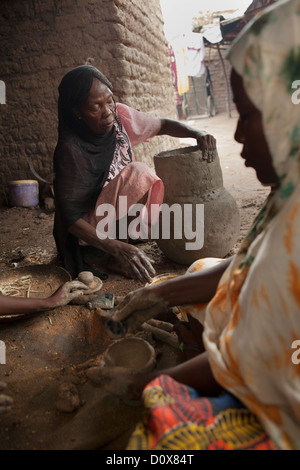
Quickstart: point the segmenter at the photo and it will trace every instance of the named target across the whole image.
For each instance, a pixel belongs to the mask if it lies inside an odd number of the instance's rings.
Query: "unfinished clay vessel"
[[[229,192],[223,187],[223,177],[217,150],[213,162],[208,163],[202,159],[202,152],[198,146],[190,146],[160,153],[154,157],[154,161],[156,173],[163,181],[165,188],[164,205],[169,208],[176,203],[175,217],[169,217],[170,235],[167,239],[167,232],[163,229],[164,217],[167,225],[168,217],[162,206],[160,221],[159,234],[157,242],[164,254],[171,260],[184,265],[189,265],[199,258],[210,257],[223,257],[228,254],[237,240],[240,229],[240,216],[238,207],[236,202]],[[180,221],[180,211],[182,216]]]
[[[149,372],[154,368],[156,361],[155,349],[146,341],[138,337],[128,337],[111,344],[104,354],[104,360],[107,366],[116,367],[123,367],[134,370],[137,370],[141,372]]]

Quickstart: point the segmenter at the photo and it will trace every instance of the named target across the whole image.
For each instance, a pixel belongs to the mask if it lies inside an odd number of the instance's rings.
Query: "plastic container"
[[[39,205],[39,186],[37,180],[15,180],[9,182],[9,201],[11,206],[24,207],[33,207]]]

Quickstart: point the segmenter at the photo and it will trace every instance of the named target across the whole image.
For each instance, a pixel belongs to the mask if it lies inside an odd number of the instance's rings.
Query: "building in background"
[[[217,113],[227,112],[231,118],[232,99],[229,76],[231,68],[229,63],[225,59],[226,53],[233,41],[242,30],[245,25],[257,14],[277,0],[254,0],[245,11],[237,16],[235,10],[225,10],[203,15],[193,20],[193,33],[180,33],[172,39],[172,48],[178,51],[178,67],[180,71],[181,81],[185,83],[185,87],[177,88],[175,92],[179,94],[176,98],[177,115],[179,119],[192,119],[213,116]],[[183,79],[185,73],[185,82]]]
[[[6,103],[0,105],[0,203],[4,202],[5,191],[10,180],[33,178],[28,162],[33,162],[34,169],[44,177],[52,172],[52,159],[57,137],[57,110],[58,86],[63,75],[73,67],[88,63],[98,67],[113,83],[116,99],[139,110],[174,118],[176,113],[173,101],[173,87],[168,55],[168,46],[163,29],[163,21],[159,0],[144,2],[135,0],[0,0],[0,80],[6,85]],[[153,155],[171,147],[167,137],[156,137],[148,144],[143,144],[135,149],[135,157],[151,165]]]

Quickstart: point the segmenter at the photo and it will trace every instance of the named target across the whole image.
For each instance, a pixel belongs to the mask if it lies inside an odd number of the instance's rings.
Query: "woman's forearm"
[[[233,258],[228,258],[215,266],[195,273],[183,275],[179,277],[148,287],[151,291],[161,297],[171,306],[199,303],[205,303],[210,301],[215,294],[221,277]]]
[[[27,298],[25,299],[21,297],[14,297],[10,296],[0,295],[0,315],[9,315],[23,313],[28,313],[41,311],[49,309],[50,303],[49,299],[44,299],[32,298],[34,299]]]
[[[120,240],[107,237],[102,239],[96,235],[98,235],[95,228],[82,219],[78,219],[69,229],[69,232],[79,239],[84,241],[88,244],[104,251],[110,255],[109,260],[109,269],[111,269],[114,264],[114,259],[117,260],[117,266],[115,265],[114,269],[128,277],[136,278],[145,283],[150,283],[152,276],[156,273],[150,261],[143,251],[136,247],[130,244]]]
[[[78,219],[74,224],[69,227],[69,232],[76,237],[84,241],[89,244],[94,246],[98,246],[100,242],[100,240],[97,236],[96,229],[83,219]]]
[[[196,138],[200,135],[206,135],[207,133],[191,127],[178,121],[167,119],[161,119],[161,128],[157,135],[168,135],[173,137],[190,138]]]
[[[144,387],[151,381],[160,375],[167,375],[171,377],[175,380],[181,383],[194,388],[206,395],[215,395],[221,392],[222,388],[216,381],[213,375],[208,359],[207,352],[203,352],[195,357],[173,367],[144,374],[138,374],[134,377],[133,382],[136,393],[140,395]]]
[[[93,246],[113,255],[115,251],[114,247],[118,241],[109,238],[101,239],[97,236],[97,233],[95,228],[83,219],[78,219],[74,224],[69,227],[69,232],[76,237],[81,240],[85,241],[89,245]]]

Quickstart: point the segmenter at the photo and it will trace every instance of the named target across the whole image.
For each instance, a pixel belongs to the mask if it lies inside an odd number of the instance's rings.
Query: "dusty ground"
[[[88,367],[97,361],[112,341],[105,332],[102,321],[96,313],[81,306],[67,306],[29,319],[0,322],[0,338],[6,345],[6,364],[0,364],[0,380],[8,384],[6,392],[14,398],[14,405],[10,413],[0,417],[0,449],[69,449],[78,448],[123,449],[127,439],[142,411],[139,406],[131,406],[99,387],[95,387],[87,378],[85,373]],[[52,235],[53,213],[47,213],[42,207],[33,209],[21,208],[1,208],[0,213],[1,234],[0,245],[0,282],[8,276],[12,269],[25,268],[33,265],[46,266],[46,277],[40,277],[42,285],[35,287],[36,295],[47,295],[54,290],[62,279],[58,278],[56,268],[58,264],[55,246]],[[235,252],[269,191],[261,186],[252,169],[247,169],[239,155],[241,147],[233,138],[237,115],[233,112],[230,119],[225,113],[209,118],[190,121],[190,125],[206,130],[216,136],[225,187],[237,201],[241,216],[241,229],[240,236],[230,253]],[[56,404],[58,389],[61,383],[72,384],[78,391],[80,403],[76,410],[70,413],[58,411]],[[183,273],[185,268],[170,261],[162,254],[155,242],[141,245],[153,260],[157,274],[169,272]],[[125,279],[117,275],[109,275],[103,286],[103,292],[112,292],[116,295],[122,295],[142,285],[135,281]],[[148,337],[156,349],[159,368],[182,360],[179,352]],[[187,139],[180,141],[182,145],[195,144]]]

